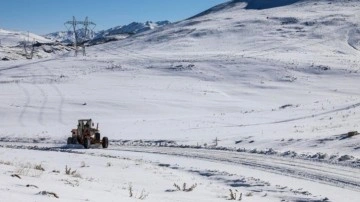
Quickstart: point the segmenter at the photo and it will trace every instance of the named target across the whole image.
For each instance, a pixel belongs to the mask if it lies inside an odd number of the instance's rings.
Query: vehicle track
[[[119,151],[119,155],[122,151],[140,153],[144,153],[160,155],[165,155],[174,157],[174,164],[177,162],[176,157],[182,158],[182,157],[194,159],[201,161],[219,162],[239,166],[239,168],[243,167],[247,167],[252,169],[280,175],[314,182],[354,191],[360,192],[360,169],[356,168],[313,161],[308,161],[300,159],[296,159],[260,154],[241,153],[230,151],[224,151],[205,149],[179,148],[171,147],[152,147],[130,146],[116,146],[106,150],[86,150],[78,148],[69,148],[60,144],[54,144],[60,146],[51,146],[44,144],[36,144],[36,146],[32,146],[28,144],[18,143],[12,143],[4,145],[0,145],[0,147],[18,149],[27,149],[43,151],[49,151],[75,153],[94,156],[102,156],[110,158],[125,158],[120,156],[109,155],[108,151]]]
[[[17,85],[21,90],[25,96],[26,98],[21,111],[18,118],[19,122],[21,126],[25,126],[23,119],[24,119],[25,114],[26,114],[30,104],[31,100],[31,96],[29,92],[26,87],[18,83],[17,84]]]
[[[63,119],[63,108],[65,103],[65,99],[63,94],[61,90],[58,87],[54,81],[54,80],[51,79],[50,81],[50,85],[54,90],[57,94],[59,98],[59,106],[57,107],[58,113],[58,122],[62,124],[64,124]],[[43,65],[41,65],[48,73],[52,78],[56,78],[56,76],[47,66]]]
[[[59,58],[48,58],[50,59],[39,60],[41,61],[30,62],[19,64],[4,68],[0,69],[0,73],[2,71],[12,70],[10,69],[16,69],[29,66],[30,65],[44,63],[50,61],[56,60]]]
[[[329,164],[325,163],[306,161],[299,159],[295,159],[257,154],[239,153],[228,151],[224,151],[200,149],[161,147],[118,147],[110,150],[125,151],[147,153],[184,157],[218,162],[222,162],[249,167],[254,169],[287,176],[316,182],[342,188],[360,192],[360,169],[355,168]]]

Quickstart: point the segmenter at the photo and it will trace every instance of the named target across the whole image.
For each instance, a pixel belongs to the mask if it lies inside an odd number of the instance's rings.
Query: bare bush
[[[42,171],[46,171],[45,170],[42,166],[42,164],[35,164],[34,167],[34,169]]]
[[[233,191],[232,189],[229,189],[229,193],[230,191],[229,196],[229,200],[236,200],[241,201],[242,199],[242,193],[241,193],[238,195],[238,191],[238,190]],[[238,197],[236,196],[240,196]]]
[[[188,188],[187,189],[187,184],[185,183],[184,182],[182,188],[179,188],[181,187],[177,184],[175,182],[173,186],[177,189],[175,191],[191,192],[192,191],[197,187],[197,184],[196,183],[192,185]]]
[[[128,191],[129,189],[129,197],[133,197],[133,189],[132,184],[129,184]]]
[[[71,171],[71,168],[68,168],[66,164],[65,170],[65,174],[68,175],[70,175]]]
[[[138,196],[138,194],[134,194],[134,192],[132,184],[130,182],[128,189],[129,193],[129,197],[132,198],[134,198],[142,200],[146,199],[148,197],[149,193],[146,192],[145,189],[142,190]]]
[[[68,169],[67,164],[65,168],[65,173],[66,175],[70,175],[76,178],[82,178],[81,174],[76,171],[78,170],[73,170],[72,172],[70,166]]]
[[[190,192],[194,190],[197,186],[197,184],[196,183],[192,185],[188,188],[186,188],[186,183],[184,183],[183,187],[183,191],[188,192]]]
[[[176,188],[177,191],[181,191],[181,190],[180,186],[175,183],[174,184],[173,186]]]
[[[150,193],[146,193],[144,189],[143,189],[140,194],[138,198],[137,196],[138,199],[142,200],[146,199],[149,194]]]

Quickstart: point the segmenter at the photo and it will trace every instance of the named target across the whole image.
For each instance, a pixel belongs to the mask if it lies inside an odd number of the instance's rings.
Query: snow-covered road
[[[241,153],[236,152],[202,149],[179,148],[163,147],[118,147],[111,150],[122,151],[141,152],[177,156],[219,162],[224,162],[249,167],[258,170],[304,179],[352,190],[359,191],[360,193],[360,169],[335,165],[330,165],[326,163],[321,163],[314,161],[295,159],[257,154]]]
[[[84,150],[80,148],[71,148],[60,145],[35,144],[23,143],[5,143],[3,147],[17,149],[26,149],[35,150],[43,152],[50,152],[59,151],[67,153],[74,153],[88,156],[99,157],[103,157],[111,159],[124,159],[141,160],[151,164],[158,165],[169,169],[185,171],[205,176],[207,180],[214,181],[223,181],[230,186],[235,187],[240,187],[247,183],[252,187],[257,187],[252,182],[248,182],[240,184],[236,181],[232,181],[228,179],[224,180],[224,176],[221,177],[211,178],[214,174],[230,176],[240,174],[248,177],[255,178],[267,181],[273,184],[281,184],[281,181],[288,182],[289,180],[293,182],[292,184],[285,183],[288,186],[306,186],[308,190],[315,186],[317,194],[329,197],[329,190],[336,190],[349,193],[350,199],[360,194],[360,169],[352,167],[315,161],[268,155],[206,149],[179,148],[173,147],[152,147],[130,146],[113,146],[108,150],[96,149]],[[309,191],[303,191],[304,194]]]

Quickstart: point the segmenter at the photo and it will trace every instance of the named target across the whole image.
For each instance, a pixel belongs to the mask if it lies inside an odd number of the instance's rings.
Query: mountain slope
[[[348,59],[348,55],[357,55],[358,41],[357,32],[359,23],[357,15],[358,11],[357,6],[358,1],[294,1],[288,0],[283,2],[276,7],[260,10],[247,8],[262,4],[264,9],[270,6],[261,3],[270,1],[251,0],[253,1],[233,1],[222,4],[191,18],[166,27],[158,29],[144,35],[140,34],[130,39],[118,43],[119,47],[129,46],[133,49],[149,52],[151,48],[157,51],[165,51],[173,47],[182,52],[200,52],[227,53],[241,56],[267,58],[282,60],[292,60],[311,63],[320,61],[325,63],[330,55],[339,59]]]
[[[277,148],[309,151],[310,144],[319,150],[317,142],[328,137],[330,142],[321,145],[332,151],[336,148],[342,148],[351,142],[337,141],[347,132],[358,128],[359,93],[356,89],[359,72],[359,45],[357,7],[359,1],[283,1],[275,7],[263,6],[264,9],[248,9],[249,4],[244,1],[232,1],[219,5],[200,15],[146,33],[133,36],[121,41],[95,46],[89,49],[89,56],[117,61],[120,57],[121,63],[128,67],[134,66],[169,76],[170,78],[178,76],[210,83],[199,85],[217,86],[203,91],[203,95],[217,104],[198,104],[202,98],[189,97],[184,108],[199,111],[225,111],[233,115],[223,115],[230,118],[223,122],[222,117],[211,123],[209,116],[197,121],[203,123],[203,127],[188,122],[191,126],[182,128],[178,135],[185,134],[201,141],[203,135],[207,137],[228,134],[222,144],[226,141],[242,142],[248,147],[273,148],[276,141]],[[356,147],[349,146],[348,152],[358,154]],[[185,89],[193,89],[194,82],[189,86],[184,81]],[[165,132],[158,131],[151,134],[171,134],[170,130]],[[254,135],[256,140],[248,140],[244,137],[236,140],[238,136],[245,136],[251,139]],[[151,123],[147,127],[140,132],[151,131]],[[286,143],[285,133],[292,137]],[[359,144],[358,139],[354,139],[354,145]],[[249,146],[245,143],[259,142]],[[346,115],[346,110],[353,115]],[[309,139],[303,143],[303,138]],[[263,1],[250,1],[256,3]]]

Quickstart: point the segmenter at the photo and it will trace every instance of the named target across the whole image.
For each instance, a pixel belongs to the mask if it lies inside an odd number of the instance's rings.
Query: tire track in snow
[[[58,59],[59,58],[49,58],[51,59],[47,59],[39,61],[27,63],[21,64],[16,65],[8,67],[1,69],[0,68],[0,72],[3,71],[14,69],[16,69],[29,66],[30,65],[42,63]]]
[[[39,109],[38,121],[42,126],[43,124],[43,117],[44,111],[46,107],[48,100],[46,92],[37,84],[37,77],[33,73],[29,73],[31,74],[32,81],[31,83],[34,87],[38,88],[37,89],[40,93],[42,97],[41,105]]]
[[[119,147],[111,150],[146,153],[184,157],[209,161],[222,162],[240,165],[259,170],[272,173],[291,177],[315,182],[360,192],[360,170],[355,168],[345,167],[306,161],[277,157],[270,157],[265,155],[237,153],[233,152],[212,150],[174,148],[164,147]]]
[[[63,119],[63,108],[65,101],[64,97],[60,89],[54,84],[52,86],[55,90],[59,96],[60,98],[60,102],[58,108],[58,121],[63,124],[64,124]]]
[[[25,114],[26,114],[29,107],[29,105],[31,101],[31,97],[29,91],[25,88],[27,87],[22,86],[21,84],[17,83],[17,85],[22,91],[25,96],[25,100],[26,99],[24,104],[23,107],[22,111],[21,111],[19,116],[18,119],[21,126],[25,126],[24,122],[23,121]]]
[[[41,106],[39,110],[38,118],[38,122],[42,125],[44,125],[43,121],[44,111],[47,105],[48,101],[48,95],[46,93],[38,84],[34,83],[34,85],[39,91],[42,97],[42,102]]]
[[[20,64],[15,65],[8,67],[0,69],[0,73],[2,71],[12,70],[10,69],[16,69],[29,66],[29,65],[45,63],[51,61],[53,61],[64,58],[68,56],[68,53],[63,53],[65,54],[61,54],[53,57],[52,58],[44,59],[37,61],[31,62]]]
[[[50,86],[54,89],[58,96],[60,100],[59,99],[59,104],[57,108],[58,114],[58,122],[62,124],[64,124],[63,119],[63,108],[65,101],[64,95],[63,94],[59,88],[56,85],[53,79],[50,79]],[[44,68],[49,74],[52,77],[56,78],[56,75],[46,66],[40,65],[44,67]]]
[[[210,150],[202,149],[182,148],[160,147],[142,147],[120,146],[105,150],[86,150],[79,148],[70,148],[62,146],[55,147],[53,146],[34,146],[23,144],[18,144],[16,143],[11,145],[0,145],[0,147],[16,149],[26,149],[43,151],[47,152],[51,151],[56,152],[62,152],[82,154],[108,157],[109,158],[116,158],[113,156],[109,155],[107,151],[122,151],[140,153],[145,153],[157,155],[165,155],[174,157],[174,164],[177,163],[176,158],[188,158],[193,159],[201,163],[201,161],[219,162],[234,165],[247,167],[252,169],[289,177],[332,186],[349,190],[355,191],[360,193],[360,169],[350,167],[334,165],[323,163],[307,161],[299,159],[293,159],[257,154],[240,153],[229,151]]]

